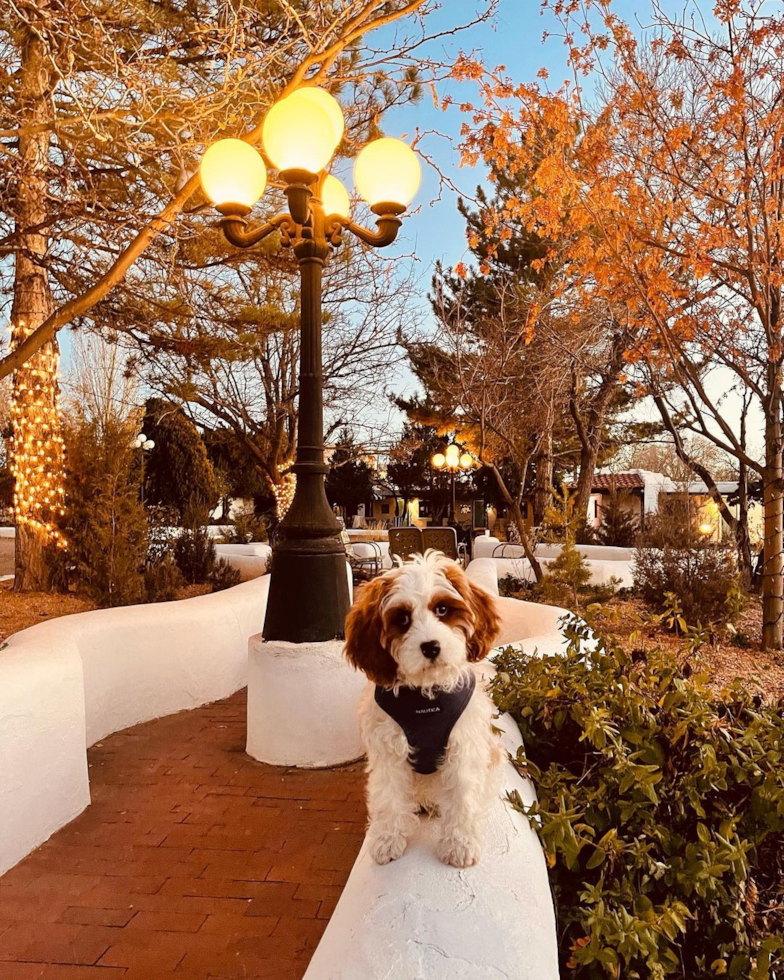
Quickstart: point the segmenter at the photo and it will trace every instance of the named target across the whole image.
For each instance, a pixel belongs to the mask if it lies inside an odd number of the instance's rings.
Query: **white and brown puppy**
[[[346,657],[373,682],[360,701],[360,726],[368,757],[369,846],[373,860],[382,865],[401,856],[417,825],[420,807],[441,814],[441,832],[438,850],[441,860],[457,867],[471,866],[478,861],[485,815],[496,794],[501,749],[491,727],[494,708],[475,663],[488,655],[500,626],[493,598],[470,582],[459,566],[440,553],[429,551],[363,585],[346,621]]]

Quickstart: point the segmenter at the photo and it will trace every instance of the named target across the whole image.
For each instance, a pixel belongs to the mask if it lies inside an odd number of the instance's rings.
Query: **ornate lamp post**
[[[340,525],[329,506],[324,489],[323,394],[321,331],[322,319],[322,272],[332,250],[340,246],[342,233],[347,230],[369,246],[382,247],[394,242],[401,224],[400,217],[416,193],[420,179],[419,161],[411,148],[401,141],[383,138],[371,142],[358,155],[354,172],[357,189],[377,216],[375,232],[356,224],[349,216],[349,195],[339,180],[325,171],[344,133],[342,109],[332,96],[318,88],[303,88],[275,104],[264,119],[262,137],[266,157],[280,174],[289,209],[254,227],[249,224],[246,216],[265,190],[267,179],[265,164],[257,149],[238,139],[223,139],[206,150],[200,172],[203,189],[223,216],[220,223],[225,237],[236,246],[247,249],[277,231],[284,247],[291,247],[298,261],[301,281],[301,341],[298,443],[294,469],[297,479],[295,498],[281,525],[274,549],[269,596],[263,632],[264,639],[305,643],[331,640],[342,635],[349,604],[345,550],[340,538]]]
[[[141,461],[141,466],[140,489],[141,503],[144,504],[144,481],[145,459],[145,452],[151,451],[155,446],[154,440],[150,439],[142,432],[138,434],[131,448],[142,450]]]
[[[431,463],[434,468],[448,471],[451,475],[452,520],[455,521],[456,499],[456,474],[461,471],[466,471],[472,468],[474,464],[474,458],[470,453],[466,452],[461,453],[460,447],[453,443],[446,447],[445,453],[437,453],[432,456]]]

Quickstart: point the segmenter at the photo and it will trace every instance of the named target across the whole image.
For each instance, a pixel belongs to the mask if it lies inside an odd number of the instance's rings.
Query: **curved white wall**
[[[258,577],[267,573],[271,562],[272,550],[268,544],[252,542],[247,544],[217,544],[215,548],[217,556],[224,559],[233,567],[239,571],[243,582]]]
[[[262,628],[269,582],[266,576],[218,593],[170,603],[150,604],[76,614],[31,627],[11,637],[0,651],[0,875],[89,805],[90,798],[85,749],[104,736],[132,725],[229,696],[246,684],[248,639]]]
[[[527,806],[535,801],[534,787],[506,762],[501,796],[491,809],[482,856],[476,867],[460,870],[443,865],[434,855],[439,821],[422,819],[419,830],[403,858],[379,868],[371,859],[365,842],[336,908],[305,975],[305,980],[486,980],[492,978],[522,980],[559,980],[554,910],[544,857],[537,837],[525,816],[512,809],[504,798],[508,792],[516,791]],[[505,748],[514,755],[522,743],[517,725],[507,714],[496,723],[502,729]]]
[[[584,556],[591,575],[590,583],[596,585],[608,584],[612,578],[619,579],[619,587],[629,588],[634,584],[633,565],[634,549],[587,545],[578,545],[577,549]],[[497,563],[499,578],[510,576],[523,581],[533,581],[533,574],[521,545],[506,544],[491,536],[480,536],[474,539],[474,560],[491,559]],[[560,554],[561,546],[557,544],[552,545],[539,544],[534,551],[545,571],[548,564]]]

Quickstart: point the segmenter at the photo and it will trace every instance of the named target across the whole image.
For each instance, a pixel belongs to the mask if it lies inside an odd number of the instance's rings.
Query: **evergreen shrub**
[[[570,646],[564,656],[537,658],[507,649],[497,658],[493,695],[499,709],[511,713],[520,726],[525,746],[516,763],[537,785],[538,802],[529,810],[515,793],[510,802],[528,815],[544,847],[557,911],[562,976],[582,980],[706,980],[720,976],[742,980],[774,980],[784,968],[784,712],[781,706],[763,706],[738,683],[720,698],[709,690],[706,677],[686,677],[672,656],[658,650],[633,659],[620,648],[600,642],[594,653],[579,652],[588,627],[574,623],[566,628]]]

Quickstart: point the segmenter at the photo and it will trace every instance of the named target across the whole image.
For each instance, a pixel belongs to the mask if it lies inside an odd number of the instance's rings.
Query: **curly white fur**
[[[376,862],[382,865],[402,856],[418,823],[420,809],[439,814],[442,828],[437,851],[441,860],[456,867],[467,867],[478,862],[487,810],[499,791],[501,748],[491,726],[494,708],[481,673],[473,662],[486,655],[499,628],[494,599],[470,583],[458,566],[438,553],[428,552],[372,581],[360,594],[347,622],[346,656],[375,682],[394,690],[400,686],[419,687],[427,695],[436,687],[449,690],[459,685],[468,671],[476,672],[476,685],[469,702],[451,731],[442,764],[434,774],[423,775],[415,772],[409,761],[409,744],[402,727],[376,703],[372,686],[363,694],[359,709],[360,727],[368,758],[369,851]],[[441,646],[437,657],[423,655],[423,646],[435,641]]]

